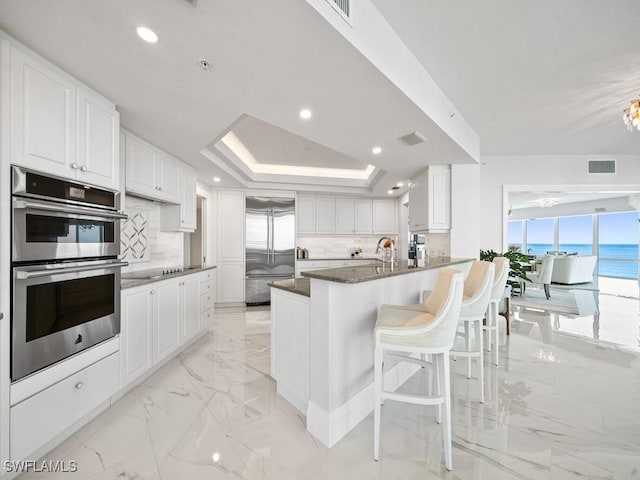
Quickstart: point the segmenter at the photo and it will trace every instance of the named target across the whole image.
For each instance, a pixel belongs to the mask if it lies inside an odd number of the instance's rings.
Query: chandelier
[[[634,127],[638,130],[640,130],[640,99],[633,99],[630,106],[624,109],[623,119],[626,126],[629,131],[633,131]]]

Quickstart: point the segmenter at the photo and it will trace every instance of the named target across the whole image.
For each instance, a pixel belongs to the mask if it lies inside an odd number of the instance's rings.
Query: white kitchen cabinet
[[[120,185],[119,136],[119,114],[112,104],[108,103],[85,89],[78,88],[78,145],[76,166],[72,164],[72,168],[77,170],[77,178],[80,182],[118,190]]]
[[[433,166],[429,167],[428,176],[429,180],[428,187],[428,219],[429,231],[436,233],[449,231],[451,223],[451,172],[449,166]]]
[[[176,204],[180,204],[179,192],[180,178],[179,174],[180,162],[148,143],[125,131],[125,166],[126,172],[125,187],[127,192],[150,199]]]
[[[369,234],[373,232],[373,219],[372,200],[370,199],[356,198],[354,202],[355,208],[354,229],[354,233],[359,234]]]
[[[296,209],[297,213],[296,221],[297,225],[297,232],[301,234],[315,234],[315,197],[298,196]]]
[[[244,257],[245,245],[244,241],[245,205],[245,199],[244,192],[240,191],[218,191],[218,262],[244,262]]]
[[[311,261],[297,261],[295,268],[295,276],[297,277],[301,276],[301,273],[307,271],[319,270],[331,268],[330,261],[328,260],[315,260]]]
[[[194,170],[185,165],[182,165],[179,172],[180,184],[180,205],[163,205],[161,208],[161,230],[166,231],[194,232],[196,228],[196,176]]]
[[[115,190],[119,189],[119,115],[113,104],[65,74],[16,47],[11,47],[11,162],[27,168],[60,177]]]
[[[374,234],[390,234],[397,233],[398,231],[396,219],[396,202],[392,199],[373,199],[373,228],[372,230]]]
[[[200,329],[205,331],[209,329],[214,316],[215,290],[215,282],[216,270],[210,269],[203,272],[200,277]]]
[[[155,291],[156,313],[153,325],[153,353],[154,363],[163,359],[177,349],[180,344],[181,338],[181,324],[180,320],[182,315],[180,302],[182,277],[157,283],[153,291]]]
[[[121,300],[121,327],[120,342],[121,364],[121,382],[123,386],[130,383],[149,369],[153,364],[153,353],[152,338],[155,303],[155,289],[152,285],[143,287],[133,288],[122,291]]]
[[[180,296],[182,325],[182,341],[186,342],[192,339],[200,330],[200,278],[197,274],[185,277],[181,277],[184,279],[180,282],[181,294]]]
[[[428,167],[428,169],[412,181],[409,197],[409,228],[411,232],[444,233],[450,231],[450,189],[450,166],[437,165]]]
[[[355,233],[355,200],[352,198],[345,198],[339,197],[335,199],[335,233],[342,234],[350,234]]]
[[[245,296],[245,274],[244,263],[239,263],[218,263],[217,267],[218,275],[218,290],[217,301],[220,303],[233,303],[244,302]]]
[[[315,208],[315,223],[316,227],[315,230],[317,234],[331,234],[336,232],[336,220],[335,216],[336,212],[336,204],[335,197],[316,197]]]
[[[117,352],[72,375],[10,408],[11,434],[10,455],[13,460],[33,459],[32,454],[44,446],[92,411],[108,400],[119,388],[119,357]]]
[[[76,177],[76,171],[71,169],[77,158],[76,132],[77,126],[77,85],[64,75],[60,74],[44,63],[37,60],[16,47],[11,47],[11,162],[31,169],[64,177]]]

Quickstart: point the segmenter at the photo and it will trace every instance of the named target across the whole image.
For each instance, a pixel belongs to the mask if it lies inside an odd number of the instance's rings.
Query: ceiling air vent
[[[588,162],[588,174],[616,174],[616,164],[615,160],[591,160],[591,158]]]
[[[416,131],[416,132],[411,133],[401,137],[398,139],[400,140],[406,144],[410,146],[413,146],[417,144],[422,143],[426,141],[426,137],[423,136],[423,135]]]
[[[351,9],[351,0],[326,0],[347,22],[351,25],[352,24]]]

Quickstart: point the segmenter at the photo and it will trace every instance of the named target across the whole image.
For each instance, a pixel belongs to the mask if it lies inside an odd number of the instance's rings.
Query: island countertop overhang
[[[403,275],[438,268],[452,266],[473,261],[473,258],[455,258],[443,256],[431,257],[425,260],[424,265],[418,266],[413,266],[411,262],[404,260],[391,263],[381,263],[374,265],[368,265],[348,267],[302,272],[301,275],[308,278],[340,283],[352,284],[366,282],[394,276]]]

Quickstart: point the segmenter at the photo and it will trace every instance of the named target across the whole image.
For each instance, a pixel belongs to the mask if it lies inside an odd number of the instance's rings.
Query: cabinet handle
[[[86,172],[87,171],[87,167],[85,166],[81,166],[80,169],[82,172]]]
[[[158,190],[162,191],[162,187],[160,186],[159,185]]]
[[[180,282],[179,284],[180,286],[184,286],[184,282]]]
[[[156,293],[155,290],[151,290],[150,293],[152,295],[154,295]]]
[[[71,164],[71,167],[74,169],[78,169],[78,164],[74,162],[74,163]]]
[[[75,388],[79,390],[83,388],[83,382],[78,382],[75,386]]]

